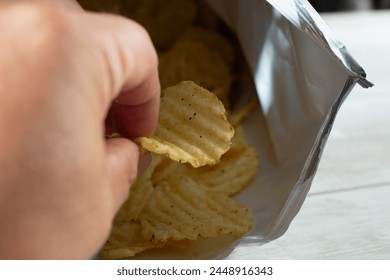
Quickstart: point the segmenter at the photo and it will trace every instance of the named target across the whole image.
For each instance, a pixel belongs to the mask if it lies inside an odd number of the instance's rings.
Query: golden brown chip
[[[156,167],[151,178],[152,184],[154,185],[158,184],[159,181],[163,180],[168,177],[172,174],[181,174],[186,170],[187,166],[187,165],[182,164],[172,160],[170,158],[163,156],[161,156],[161,160],[157,166]],[[190,165],[188,168],[193,169]]]
[[[127,222],[122,222],[115,224],[109,239],[103,247],[100,252],[100,256],[104,259],[127,259],[133,257],[137,254],[151,249],[166,247],[168,246],[181,249],[185,249],[189,247],[194,241],[186,239],[180,240],[168,240],[165,242],[158,242],[144,239],[141,232],[141,227],[139,221],[129,221]]]
[[[227,101],[227,96],[230,91],[233,79],[229,64],[221,55],[217,55],[215,51],[206,44],[200,41],[193,41],[185,40],[182,42],[177,42],[168,52],[161,55],[159,62],[159,71],[161,84],[163,88],[173,85],[184,80],[191,80],[217,95],[222,101]]]
[[[207,2],[206,0],[199,0],[198,3],[198,13],[197,20],[196,20],[198,25],[208,29],[216,30],[221,21],[214,11]]]
[[[135,20],[145,27],[148,31],[155,45],[161,48],[166,48],[172,45],[185,29],[191,25],[195,18],[197,13],[197,6],[195,0],[141,0],[133,16],[134,20]]]
[[[115,219],[116,222],[134,220],[138,218],[138,216],[149,198],[152,194],[153,190],[153,186],[151,180],[152,175],[154,172],[154,170],[161,160],[161,158],[157,156],[153,156],[152,160],[150,164],[146,170],[138,177],[136,181],[130,189],[129,196],[117,213]]]
[[[184,239],[195,240],[199,237],[214,237],[226,234],[231,234],[237,236],[241,236],[250,230],[252,223],[252,218],[249,209],[230,198],[221,194],[209,191],[189,178],[180,176],[171,176],[157,185],[152,196],[148,202],[140,216],[143,237],[154,242],[159,242],[169,240],[182,240]]]
[[[141,233],[141,227],[139,222],[133,221],[129,221],[127,222],[123,221],[115,224],[111,232],[109,239],[101,250],[100,254],[103,259],[120,259],[132,257],[136,254],[149,249],[162,247],[166,245],[161,242],[151,242],[144,239]]]
[[[180,162],[188,162],[194,167],[214,164],[230,147],[232,138],[234,134],[234,130],[227,120],[225,108],[221,102],[212,94],[203,88],[190,81],[184,81],[172,87],[167,88],[164,92],[162,97],[160,115],[157,129],[151,137],[141,137],[136,140],[146,150],[159,154],[164,154],[173,160]]]
[[[190,176],[192,179],[206,187],[211,191],[221,193],[230,196],[237,194],[247,186],[255,176],[257,174],[258,164],[258,159],[256,151],[250,146],[243,141],[237,140],[236,142],[234,137],[231,149],[227,153],[223,155],[220,161],[216,164],[212,166],[206,166],[195,169],[186,168],[186,175]]]
[[[194,26],[187,29],[179,38],[177,44],[182,44],[183,42],[187,42],[192,43],[196,41],[206,45],[209,51],[213,53],[216,56],[220,56],[226,63],[230,69],[232,67],[235,59],[235,51],[232,43],[225,37],[221,35],[216,31],[211,29],[206,29],[199,27]]]
[[[137,219],[139,215],[147,201],[153,193],[153,186],[150,180],[146,181],[137,180],[133,185],[130,190],[129,196],[128,198],[121,207],[117,213],[115,217],[115,221],[119,222],[120,221],[124,221],[133,220]]]
[[[235,127],[236,127],[242,123],[255,108],[259,106],[258,100],[256,99],[254,99],[246,104],[241,108],[240,109],[229,116],[229,122]]]

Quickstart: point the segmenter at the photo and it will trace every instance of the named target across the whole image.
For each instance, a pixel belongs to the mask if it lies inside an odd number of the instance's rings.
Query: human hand
[[[157,56],[147,33],[136,23],[118,16],[88,13],[83,11],[75,1],[31,0],[1,1],[0,6],[0,226],[0,258],[15,259],[84,259],[93,256],[108,236],[114,214],[127,197],[129,187],[136,177],[139,163],[144,162],[137,146],[131,140],[120,138],[106,141],[104,124],[112,101],[116,100],[110,111],[108,120],[121,134],[131,138],[152,133],[157,125],[160,89],[157,68]]]

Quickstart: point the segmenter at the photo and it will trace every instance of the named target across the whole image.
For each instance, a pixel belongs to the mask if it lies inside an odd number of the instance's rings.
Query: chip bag
[[[148,202],[138,199],[146,209],[143,213],[124,205],[121,213],[130,212],[139,217],[136,222],[117,220],[118,230],[113,232],[107,252],[113,258],[131,256],[146,249],[153,248],[134,257],[144,259],[231,259],[246,258],[246,248],[262,245],[283,235],[301,207],[310,188],[325,145],[338,110],[356,84],[366,88],[373,86],[365,77],[365,72],[353,58],[343,44],[337,40],[307,0],[205,0],[235,35],[244,55],[236,65],[240,76],[234,90],[234,106],[240,108],[255,98],[259,101],[258,106],[243,117],[239,113],[230,119],[233,125],[243,119],[243,128],[235,129],[238,136],[250,143],[252,148],[240,147],[240,141],[234,143],[226,153],[227,160],[222,166],[235,171],[224,174],[221,168],[221,175],[214,179],[213,166],[203,166],[196,170],[173,163],[155,168],[154,191],[144,190],[150,198]],[[225,98],[233,83],[230,66],[235,55],[229,48],[219,47],[221,40],[192,29],[187,33],[181,29],[196,20],[192,11],[194,0],[186,0],[187,6],[191,8],[177,18],[183,23],[174,25],[173,32],[152,34],[152,38],[162,53],[160,66],[165,70],[161,75],[162,85],[169,86],[181,80],[189,80],[188,75],[197,77],[196,82],[213,91],[226,104],[232,101]],[[202,222],[200,216],[208,217],[210,212],[197,209],[196,205],[211,204],[215,203],[216,218]],[[134,15],[147,25],[152,25],[158,20],[175,19],[169,16],[150,19],[148,12]],[[218,25],[206,6],[202,6],[200,15],[205,18],[207,27]],[[234,224],[235,216],[222,215],[219,209],[225,205],[243,216],[239,223]],[[192,231],[182,227],[185,215],[194,218]],[[132,244],[120,245],[126,232],[135,236]],[[209,197],[192,206],[182,202],[204,196]],[[182,0],[168,0],[166,5],[183,5]],[[192,43],[193,36],[204,38],[204,44]],[[213,71],[209,74],[203,70],[212,61]],[[140,5],[141,1],[127,1],[125,6]],[[192,179],[200,177],[198,184],[203,186],[197,190]],[[160,214],[172,211],[174,220]],[[197,64],[199,68],[189,71],[187,65]],[[184,179],[176,174],[168,175],[177,171],[188,176]],[[146,139],[150,147],[157,144],[154,140]],[[171,201],[176,201],[175,211],[171,209]],[[156,149],[165,154],[165,149],[158,145]],[[215,238],[217,231],[228,233]],[[207,45],[211,45],[218,51],[210,51]],[[173,43],[172,35],[180,43]],[[171,245],[162,247],[162,242]],[[170,10],[164,6],[164,13]],[[166,231],[173,233],[166,237]],[[245,155],[237,160],[237,155]],[[255,148],[257,156],[251,151]],[[249,181],[250,185],[242,189]],[[229,200],[234,194],[235,200]],[[155,210],[164,209],[160,213]]]

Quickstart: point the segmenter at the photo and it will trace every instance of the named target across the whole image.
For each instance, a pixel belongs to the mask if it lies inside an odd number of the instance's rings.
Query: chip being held
[[[221,101],[212,93],[190,81],[183,81],[176,85],[165,89],[161,101],[161,109],[157,128],[154,134],[150,137],[141,137],[136,140],[143,148],[154,153],[166,155],[173,160],[184,163],[188,162],[194,167],[198,167],[206,165],[213,165],[219,160],[224,153],[228,151],[231,145],[231,140],[234,134],[234,128],[228,121],[225,108]]]

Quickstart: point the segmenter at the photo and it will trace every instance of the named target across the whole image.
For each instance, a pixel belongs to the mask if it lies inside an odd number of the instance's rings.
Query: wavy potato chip
[[[162,158],[158,156],[153,156],[151,162],[148,167],[137,179],[130,189],[128,198],[121,207],[117,213],[115,219],[116,222],[123,221],[133,220],[137,219],[144,206],[153,192],[153,186],[151,180],[153,174],[155,169],[159,164]]]
[[[153,242],[142,237],[141,226],[139,221],[122,221],[115,224],[109,238],[101,250],[99,255],[104,259],[127,259],[133,257],[137,254],[147,250],[169,246],[182,249],[188,248],[192,244],[192,240],[185,239],[179,240],[168,240],[165,242]]]
[[[255,99],[247,103],[238,110],[231,114],[230,114],[229,118],[229,122],[235,127],[239,126],[248,116],[255,108],[259,106],[259,103],[257,99]]]
[[[153,194],[144,209],[140,217],[142,232],[144,238],[153,242],[163,242],[169,240],[180,240],[184,239],[195,240],[200,237],[214,237],[226,234],[231,234],[236,236],[240,236],[244,234],[251,228],[252,222],[252,217],[249,209],[243,206],[229,197],[225,195],[209,191],[203,186],[197,183],[188,177],[174,175],[162,181],[156,186]]]
[[[174,161],[167,157],[163,156],[161,156],[161,160],[159,164],[157,165],[151,178],[152,184],[155,185],[157,184],[168,177],[172,174],[180,174],[184,173],[187,168],[192,169],[194,168],[191,166],[182,164],[178,162]]]
[[[188,168],[184,171],[186,175],[190,176],[192,179],[201,184],[211,191],[221,193],[230,196],[232,196],[238,193],[245,188],[257,173],[259,163],[256,151],[250,146],[242,140],[233,138],[233,143],[231,148],[227,153],[223,155],[220,161],[216,164],[212,166],[206,166],[195,169]]]
[[[203,88],[190,81],[183,81],[175,86],[165,89],[161,101],[161,110],[157,128],[154,134],[150,137],[141,137],[136,140],[144,149],[159,154],[164,154],[173,160],[184,163],[188,162],[194,167],[215,164],[220,158],[230,147],[232,138],[234,134],[234,129],[227,120],[226,112],[224,107],[217,97]]]
[[[120,259],[132,257],[137,254],[143,251],[154,248],[159,248],[165,246],[165,244],[161,242],[151,242],[144,239],[141,233],[141,227],[139,222],[135,221],[122,221],[115,224],[112,229],[110,236],[108,240],[100,252],[100,256],[105,259]]]
[[[197,6],[196,1],[192,0],[143,0],[139,2],[133,15],[134,20],[135,20],[144,26],[149,33],[155,45],[161,48],[166,48],[173,44],[183,31],[191,25],[197,14]]]
[[[226,65],[230,68],[233,64],[236,58],[235,51],[231,42],[225,37],[221,35],[216,31],[211,29],[207,29],[199,27],[189,27],[178,39],[177,44],[181,44],[183,42],[188,42],[192,43],[198,41],[199,41],[207,46],[209,51],[213,53],[215,56],[219,56],[225,61]]]
[[[222,100],[227,104],[227,97],[232,86],[233,78],[230,68],[232,67],[227,60],[214,49],[210,45],[205,42],[199,41],[192,41],[185,38],[177,43],[167,52],[160,56],[159,67],[160,81],[163,88],[173,85],[184,80],[190,80],[214,93]]]

